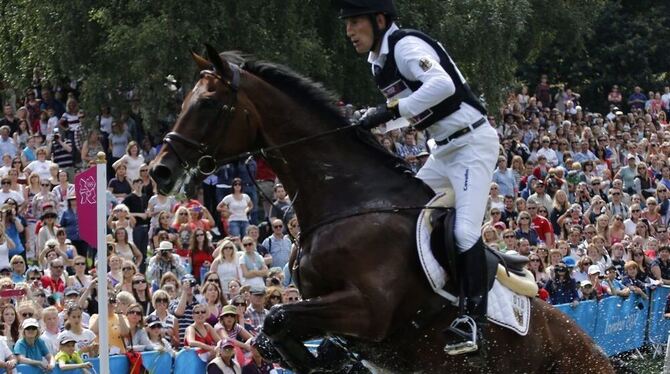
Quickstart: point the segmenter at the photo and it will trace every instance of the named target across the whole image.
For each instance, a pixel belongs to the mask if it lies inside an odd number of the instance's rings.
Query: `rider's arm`
[[[399,114],[404,117],[412,117],[434,106],[455,93],[456,89],[454,82],[441,65],[437,52],[423,40],[413,36],[406,36],[397,42],[394,53],[399,72],[408,79],[421,81],[423,85],[409,96],[399,100]]]

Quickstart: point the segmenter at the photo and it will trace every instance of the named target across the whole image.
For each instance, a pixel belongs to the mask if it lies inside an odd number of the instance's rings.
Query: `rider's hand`
[[[387,104],[383,104],[379,105],[373,113],[365,116],[361,119],[359,123],[363,128],[367,129],[371,129],[380,125],[387,122],[400,117],[398,109],[398,101],[393,101]]]

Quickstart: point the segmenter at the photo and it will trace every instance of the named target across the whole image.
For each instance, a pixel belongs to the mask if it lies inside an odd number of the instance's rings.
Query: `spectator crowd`
[[[172,354],[183,347],[193,348],[213,372],[267,373],[273,366],[259,356],[254,339],[269,308],[277,304],[298,302],[301,297],[290,276],[300,228],[286,191],[264,160],[222,166],[198,187],[197,198],[159,193],[149,175],[149,163],[156,157],[160,144],[146,129],[136,101],[117,113],[107,106],[91,117],[80,110],[76,91],[37,85],[25,91],[25,97],[4,103],[0,132],[0,368],[11,369],[20,363],[41,367],[90,368],[84,360],[99,355],[97,282],[105,281],[110,292],[108,310],[110,354],[155,350]],[[625,101],[616,85],[608,95],[609,113],[586,112],[580,105],[580,95],[543,77],[532,96],[526,86],[511,95],[499,116],[488,116],[501,138],[500,156],[491,184],[487,211],[481,231],[485,242],[500,251],[528,256],[542,298],[555,305],[609,297],[646,297],[646,289],[670,283],[670,243],[667,228],[670,217],[670,131],[667,120],[670,103],[670,88],[646,96],[637,86]],[[107,204],[107,235],[108,272],[102,281],[96,271],[96,250],[79,237],[74,174],[94,164],[98,152],[106,152],[108,180]],[[372,130],[386,149],[404,159],[417,172],[429,155],[428,134],[411,128],[388,131]],[[343,112],[354,120],[359,113],[344,105]]]

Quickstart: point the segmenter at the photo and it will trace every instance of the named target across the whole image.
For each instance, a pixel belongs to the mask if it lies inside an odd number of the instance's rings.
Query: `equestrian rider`
[[[393,0],[336,0],[341,18],[345,20],[347,36],[358,54],[367,54],[377,86],[388,100],[372,114],[363,118],[361,125],[370,129],[394,119],[402,117],[419,130],[427,129],[437,145],[425,164],[416,175],[437,192],[452,188],[455,193],[456,216],[454,233],[458,249],[457,263],[462,272],[460,277],[462,313],[445,332],[448,342],[445,351],[453,355],[477,351],[478,337],[486,320],[488,281],[486,273],[485,246],[481,238],[480,229],[484,216],[490,184],[498,155],[499,143],[496,131],[487,121],[485,109],[471,91],[455,64],[441,44],[420,31],[399,28],[394,21],[397,14]]]

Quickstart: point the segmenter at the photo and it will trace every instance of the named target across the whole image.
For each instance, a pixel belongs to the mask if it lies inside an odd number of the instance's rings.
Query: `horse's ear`
[[[229,79],[232,75],[232,72],[228,63],[228,62],[223,59],[215,48],[209,44],[206,43],[205,45],[207,52],[208,57],[211,62],[214,66],[217,71],[221,76]]]
[[[197,65],[200,70],[206,70],[210,69],[212,64],[193,50],[190,50],[192,58]]]

